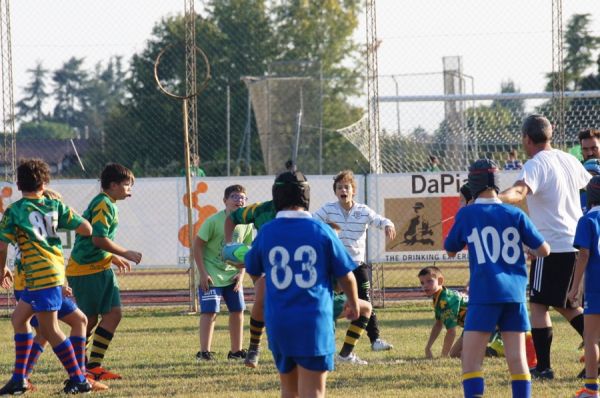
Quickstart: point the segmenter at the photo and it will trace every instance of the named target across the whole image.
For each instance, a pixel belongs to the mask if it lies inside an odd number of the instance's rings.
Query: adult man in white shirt
[[[585,187],[591,176],[574,156],[551,147],[552,127],[549,121],[544,116],[534,114],[527,117],[523,123],[522,136],[524,150],[530,158],[525,164],[517,180],[512,187],[500,193],[499,197],[503,202],[515,204],[526,198],[530,217],[551,247],[552,253],[547,258],[538,258],[532,261],[529,280],[532,333],[539,364],[531,373],[534,378],[552,379],[554,375],[550,363],[550,349],[552,341],[552,325],[548,310],[551,305],[566,319],[581,336],[583,335],[583,312],[581,307],[567,300],[567,294],[572,282],[576,253],[573,243],[577,222],[582,215],[578,190]]]

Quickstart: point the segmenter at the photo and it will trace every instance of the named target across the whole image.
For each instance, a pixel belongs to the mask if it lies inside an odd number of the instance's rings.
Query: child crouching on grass
[[[600,176],[594,176],[586,186],[588,212],[579,219],[574,240],[574,247],[579,249],[572,286],[567,297],[574,302],[579,299],[583,274],[585,273],[584,302],[584,339],[585,375],[583,388],[576,393],[575,397],[580,398],[599,397],[598,388],[598,342],[600,338],[600,284],[600,255],[598,243],[600,238]]]
[[[531,378],[527,364],[525,348],[525,332],[530,329],[526,301],[527,272],[523,243],[538,257],[546,257],[550,252],[550,247],[525,213],[516,207],[502,204],[497,195],[499,188],[499,174],[497,165],[490,159],[482,159],[473,163],[469,169],[468,181],[474,203],[459,210],[454,223],[443,246],[451,258],[468,244],[470,274],[469,293],[469,309],[466,315],[462,359],[464,397],[481,397],[484,392],[484,380],[481,368],[488,339],[497,327],[503,335],[507,362],[511,375],[512,397],[531,397]]]
[[[359,315],[359,309],[356,282],[352,271],[356,265],[330,227],[313,219],[308,211],[310,197],[308,184],[301,172],[285,172],[278,176],[273,186],[273,200],[277,215],[275,219],[262,227],[245,259],[247,273],[257,279],[263,272],[266,278],[265,311],[265,321],[268,332],[268,340],[280,377],[281,397],[324,397],[327,372],[334,369],[335,340],[332,295],[332,277],[337,278],[339,285],[347,296],[346,309],[348,319],[355,320]]]

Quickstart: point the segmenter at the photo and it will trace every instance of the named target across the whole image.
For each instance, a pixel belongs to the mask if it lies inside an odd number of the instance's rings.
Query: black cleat
[[[27,390],[27,384],[25,379],[19,380],[15,380],[11,378],[0,390],[0,396],[9,395],[20,395],[24,394]]]
[[[229,360],[245,360],[245,359],[247,355],[247,351],[246,349],[242,349],[242,350],[235,352],[229,351],[227,358]]]
[[[550,380],[554,379],[554,373],[552,369],[548,368],[542,371],[540,371],[535,368],[530,371],[530,372],[532,379],[543,380]]]
[[[214,352],[206,351],[205,352],[199,351],[196,355],[196,361],[200,362],[205,361],[211,361],[215,360],[214,354],[216,354]]]
[[[70,379],[64,382],[65,386],[62,391],[66,394],[78,394],[89,393],[92,391],[92,387],[90,383],[86,380],[82,382],[76,381]]]

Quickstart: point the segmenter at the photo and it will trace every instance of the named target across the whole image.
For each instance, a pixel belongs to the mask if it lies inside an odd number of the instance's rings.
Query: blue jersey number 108
[[[479,232],[477,228],[473,228],[471,234],[467,237],[468,243],[472,243],[475,249],[476,258],[478,264],[492,263],[496,263],[501,255],[503,261],[508,264],[515,264],[519,259],[521,255],[520,235],[517,229],[513,227],[505,228],[500,235],[497,229],[491,226],[486,226]]]

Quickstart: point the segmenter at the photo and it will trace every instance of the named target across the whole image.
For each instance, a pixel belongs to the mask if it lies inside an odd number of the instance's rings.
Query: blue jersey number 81
[[[503,230],[500,236],[497,229],[491,226],[486,226],[479,232],[477,228],[473,228],[471,233],[467,238],[468,242],[473,244],[478,264],[493,263],[497,263],[500,256],[506,264],[515,264],[521,256],[520,236],[518,230],[513,227],[509,227]]]
[[[279,246],[273,247],[269,252],[269,262],[272,266],[270,274],[272,283],[280,290],[285,289],[291,284],[292,280],[301,288],[308,289],[315,285],[317,278],[317,272],[314,266],[317,260],[317,255],[315,250],[312,246],[304,245],[297,248],[294,252],[294,256],[293,261],[301,263],[303,271],[294,275],[292,269],[289,265],[290,259],[290,255],[286,248]],[[305,280],[305,274],[307,277]]]

